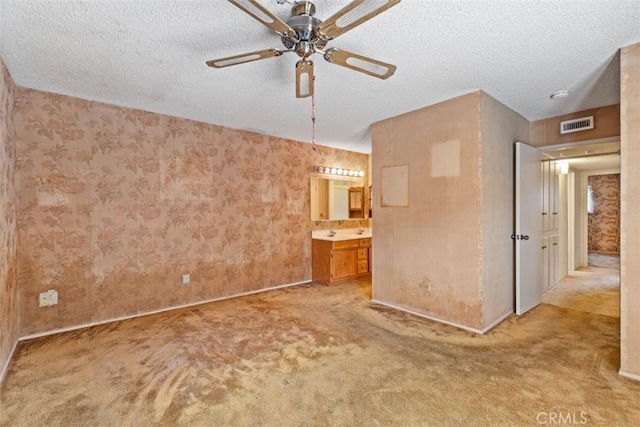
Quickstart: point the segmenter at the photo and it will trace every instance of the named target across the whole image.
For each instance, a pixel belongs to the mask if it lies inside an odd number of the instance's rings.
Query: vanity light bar
[[[360,171],[324,166],[315,166],[315,171],[321,173],[346,176],[360,177],[364,177],[365,174],[364,171]]]

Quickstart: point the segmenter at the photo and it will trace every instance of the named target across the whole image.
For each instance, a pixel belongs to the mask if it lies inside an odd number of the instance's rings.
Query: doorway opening
[[[597,172],[587,176],[587,238],[588,266],[599,265],[617,261],[619,266],[620,244],[620,173]]]
[[[619,317],[620,285],[620,145],[618,137],[606,140],[588,141],[545,148],[543,154],[547,162],[563,165],[559,181],[559,194],[566,196],[560,199],[561,221],[567,227],[559,233],[559,250],[563,256],[560,261],[566,265],[566,274],[546,289],[542,301],[553,305],[610,316]]]

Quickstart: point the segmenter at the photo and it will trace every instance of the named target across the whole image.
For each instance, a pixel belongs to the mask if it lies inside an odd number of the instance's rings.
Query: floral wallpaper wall
[[[593,175],[588,177],[588,185],[592,186],[592,190],[594,205],[594,212],[588,215],[588,250],[596,252],[611,253],[619,254],[620,250],[620,174],[610,174],[608,175]]]
[[[18,325],[19,317],[18,312],[16,272],[16,236],[17,232],[15,175],[16,149],[14,126],[14,109],[15,87],[11,77],[3,61],[0,58],[0,378],[18,337]]]
[[[19,207],[19,286],[21,306],[21,334],[27,334],[95,322],[302,281],[311,279],[311,231],[316,224],[310,220],[309,179],[315,165],[325,164],[367,170],[368,155],[321,147],[318,154],[308,144],[172,117],[28,89],[18,89],[17,119]],[[38,293],[55,288],[59,294],[58,306],[38,308]],[[358,223],[322,223],[320,227],[355,227]],[[190,284],[182,285],[182,274],[190,274]]]

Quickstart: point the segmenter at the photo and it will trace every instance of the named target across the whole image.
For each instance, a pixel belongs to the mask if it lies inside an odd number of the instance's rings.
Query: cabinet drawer
[[[363,274],[368,273],[369,269],[368,268],[368,261],[366,260],[362,261],[358,261],[357,264],[357,274]]]
[[[360,245],[359,244],[358,240],[347,240],[343,241],[337,241],[333,242],[333,249],[341,249],[356,248]]]
[[[362,247],[370,247],[371,245],[371,239],[369,238],[365,238],[367,239],[359,239],[359,246]]]
[[[368,248],[359,248],[358,250],[358,254],[357,259],[360,260],[368,260]]]

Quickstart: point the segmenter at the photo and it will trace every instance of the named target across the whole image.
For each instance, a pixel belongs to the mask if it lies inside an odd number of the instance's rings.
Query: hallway
[[[620,314],[620,263],[619,256],[615,256],[595,253],[589,253],[589,266],[580,268],[576,271],[571,272],[557,285],[543,295],[542,302],[559,307],[619,318]]]

